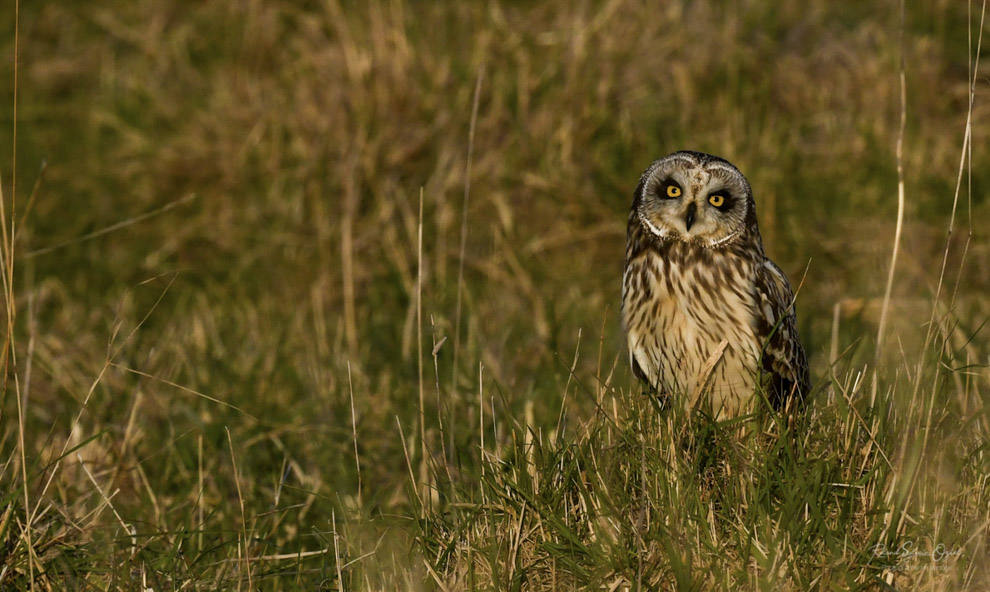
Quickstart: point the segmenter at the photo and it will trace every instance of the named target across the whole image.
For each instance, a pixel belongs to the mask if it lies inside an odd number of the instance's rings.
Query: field
[[[982,3],[953,0],[764,2],[592,0],[577,3],[245,0],[74,2],[9,2],[0,15],[0,169],[5,378],[0,417],[0,590],[990,590],[990,109]],[[816,386],[804,409],[789,417],[766,409],[735,423],[657,407],[629,371],[618,312],[626,217],[638,176],[656,158],[680,148],[716,153],[737,164],[754,188],[765,248],[799,288],[797,317]]]

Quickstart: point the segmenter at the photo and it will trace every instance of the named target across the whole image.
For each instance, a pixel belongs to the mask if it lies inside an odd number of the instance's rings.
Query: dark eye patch
[[[729,192],[723,189],[715,191],[709,194],[708,199],[709,204],[723,212],[731,209],[734,203],[734,200]]]
[[[657,194],[660,199],[677,199],[681,197],[683,193],[682,188],[675,182],[671,180],[666,180],[660,187]]]

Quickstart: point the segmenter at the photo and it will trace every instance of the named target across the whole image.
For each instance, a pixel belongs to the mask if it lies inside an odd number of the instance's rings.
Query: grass
[[[0,589],[304,590],[815,589],[979,590],[989,587],[988,372],[990,161],[981,3],[906,1],[902,41],[899,9],[844,2],[650,3],[620,0],[564,5],[515,3],[137,1],[128,3],[21,3],[16,28],[13,8],[0,15],[0,116],[9,141],[0,142],[7,378],[0,409]],[[681,147],[712,152],[735,162],[754,186],[767,251],[801,288],[797,311],[816,386],[806,410],[788,419],[763,409],[741,427],[654,406],[628,371],[617,310],[625,221],[635,180],[652,159]],[[884,303],[897,217],[902,55],[906,102],[903,143],[904,226],[887,309]]]

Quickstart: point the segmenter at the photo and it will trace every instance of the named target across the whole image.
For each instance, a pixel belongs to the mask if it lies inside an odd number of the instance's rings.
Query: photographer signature
[[[888,547],[885,543],[880,543],[871,548],[872,556],[877,557],[888,558],[901,560],[915,558],[927,558],[936,563],[944,561],[948,558],[956,558],[962,554],[961,548],[950,548],[940,542],[930,549],[924,549],[913,540],[907,540],[894,547]]]

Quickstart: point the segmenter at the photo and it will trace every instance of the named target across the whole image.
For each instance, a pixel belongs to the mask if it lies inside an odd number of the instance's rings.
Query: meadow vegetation
[[[641,590],[969,590],[990,589],[990,340],[985,324],[990,315],[990,118],[981,2],[916,0],[899,2],[590,0],[576,3],[371,1],[145,0],[87,3],[53,0],[7,5],[0,15],[0,187],[2,194],[5,385],[0,408],[0,589],[103,590]],[[789,417],[764,409],[741,424],[658,407],[629,372],[617,313],[626,218],[637,178],[653,159],[679,148],[715,153],[737,164],[753,185],[767,251],[798,286],[798,318],[816,386],[803,411]],[[898,181],[904,186],[903,225],[889,302],[884,304],[898,214]]]

